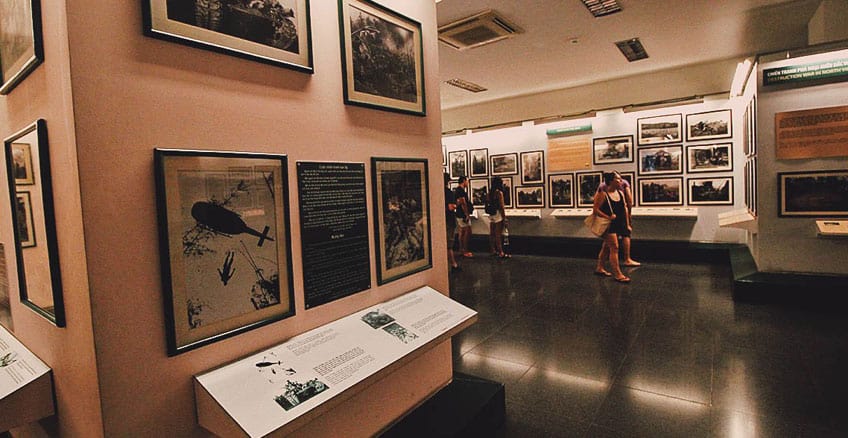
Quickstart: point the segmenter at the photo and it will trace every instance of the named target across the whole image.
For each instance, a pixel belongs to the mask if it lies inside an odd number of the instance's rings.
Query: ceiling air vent
[[[592,14],[596,18],[616,13],[622,11],[621,7],[616,0],[582,0],[583,3]]]
[[[509,38],[516,34],[523,33],[521,29],[508,21],[493,10],[488,10],[440,27],[438,31],[440,41],[459,50],[465,50]]]
[[[453,78],[444,82],[455,87],[460,88],[473,93],[478,93],[484,91],[488,89],[477,84],[457,78]]]
[[[649,57],[642,44],[638,38],[632,38],[632,39],[616,42],[616,45],[629,62],[633,62],[638,60],[645,59]]]

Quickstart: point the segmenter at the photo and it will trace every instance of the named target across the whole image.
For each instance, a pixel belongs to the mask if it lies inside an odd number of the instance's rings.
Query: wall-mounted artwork
[[[469,184],[470,190],[469,194],[473,205],[480,209],[484,206],[487,198],[488,198],[489,186],[489,179],[471,179]]]
[[[516,208],[543,208],[545,204],[544,190],[542,186],[517,186],[515,188]]]
[[[464,150],[457,151],[452,151],[448,153],[449,170],[451,179],[457,180],[462,176],[468,176],[468,151]]]
[[[375,217],[375,240],[378,284],[384,284],[432,267],[427,159],[372,158],[372,182]]]
[[[16,218],[17,224],[17,231],[20,242],[22,248],[28,248],[36,246],[35,228],[32,211],[32,207],[31,194],[26,191],[16,191],[17,201],[15,206],[17,210]]]
[[[715,177],[713,178],[690,178],[687,180],[688,184],[688,195],[689,205],[733,205],[733,181],[732,177]]]
[[[691,173],[708,172],[720,172],[733,170],[732,143],[690,145],[686,147],[687,155],[687,172]]]
[[[672,115],[667,115],[644,118],[637,119],[637,123],[638,145],[650,145],[682,142],[682,114],[674,114]]]
[[[631,192],[632,201],[634,206],[638,204],[636,197],[636,188],[635,183],[636,181],[635,172],[619,172],[623,180],[629,184]]]
[[[848,217],[848,170],[829,170],[827,171],[788,172],[778,173],[778,213],[780,217]]]
[[[730,109],[690,114],[686,114],[686,137],[687,141],[695,141],[719,139],[732,137],[732,113]]]
[[[309,73],[313,71],[312,59],[309,0],[261,1],[220,0],[184,1],[162,0],[143,0],[144,31],[146,35],[196,47],[282,66]]]
[[[369,0],[339,0],[339,11],[342,37],[341,46],[345,103],[425,116],[425,102],[423,68],[422,31],[421,24]]]
[[[594,203],[594,197],[602,180],[602,172],[580,172],[576,173],[577,183],[577,207],[592,207]]]
[[[638,180],[639,198],[639,204],[644,207],[653,206],[680,206],[684,205],[683,192],[683,178],[643,178]]]
[[[490,155],[491,167],[491,175],[493,176],[514,175],[518,173],[518,153],[508,153],[506,154],[502,154]]]
[[[44,60],[42,36],[40,0],[5,0],[0,2],[0,94],[7,94]]]
[[[12,143],[13,171],[16,186],[17,185],[34,185],[34,171],[32,163],[32,158],[31,145],[24,143]]]
[[[488,149],[483,148],[481,149],[473,149],[469,151],[470,157],[470,175],[472,178],[479,177],[484,177],[488,176]]]
[[[544,181],[544,151],[532,151],[530,152],[524,152],[520,153],[522,170],[521,175],[521,181],[523,185],[534,184],[542,184]]]
[[[565,174],[554,174],[548,175],[548,186],[549,200],[548,205],[552,208],[565,208],[574,207],[574,173],[567,173]]]
[[[597,165],[621,163],[631,163],[634,159],[633,151],[634,147],[632,134],[622,136],[598,138],[593,140],[593,163]]]
[[[639,148],[638,153],[639,160],[638,167],[639,175],[648,175],[675,174],[682,173],[683,167],[683,148],[681,144],[674,146],[668,146],[644,148]]]
[[[502,177],[502,179],[504,188],[503,192],[504,198],[504,208],[514,208],[513,195],[513,177],[507,176]]]
[[[284,155],[156,149],[154,153],[162,266],[169,354],[175,355],[219,340],[294,315],[288,199],[287,159]]]

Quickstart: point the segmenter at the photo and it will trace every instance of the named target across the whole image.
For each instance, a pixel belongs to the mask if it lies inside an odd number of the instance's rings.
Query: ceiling
[[[579,0],[443,0],[437,4],[438,25],[444,25],[491,8],[525,31],[509,39],[462,51],[440,42],[439,51],[442,109],[451,109],[499,99],[567,88],[661,70],[734,58],[742,59],[751,55],[805,46],[807,42],[807,24],[822,0],[617,0],[623,11],[596,19]],[[636,37],[641,39],[649,58],[629,63],[613,43]],[[473,93],[445,84],[451,78],[459,78],[486,87],[487,91]]]

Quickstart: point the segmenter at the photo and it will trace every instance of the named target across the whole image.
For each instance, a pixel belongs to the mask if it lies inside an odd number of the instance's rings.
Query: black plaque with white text
[[[297,167],[305,304],[307,309],[371,288],[371,275],[366,196],[365,165],[361,163],[297,162]]]

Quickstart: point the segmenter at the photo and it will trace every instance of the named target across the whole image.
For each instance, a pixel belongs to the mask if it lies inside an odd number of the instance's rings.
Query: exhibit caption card
[[[44,375],[50,371],[49,367],[31,352],[4,328],[0,325],[0,400]]]
[[[476,315],[475,311],[460,304],[429,287],[424,287],[394,299],[363,310],[295,337],[285,343],[209,372],[196,376],[197,380],[250,437],[265,436],[338,394]]]

